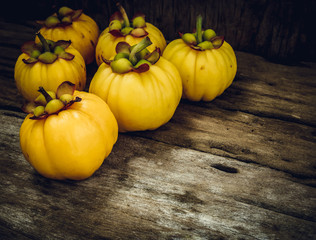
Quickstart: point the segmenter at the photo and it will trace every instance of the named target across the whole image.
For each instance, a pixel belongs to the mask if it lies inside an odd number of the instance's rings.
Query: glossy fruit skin
[[[33,64],[26,64],[21,60],[29,58],[28,54],[23,53],[19,56],[15,65],[14,74],[15,82],[18,89],[22,96],[28,101],[33,101],[39,94],[38,90],[40,86],[44,87],[48,91],[52,91],[56,92],[57,88],[61,83],[65,81],[69,81],[75,84],[77,90],[84,90],[86,83],[86,68],[84,60],[79,52],[73,47],[70,46],[65,50],[75,56],[72,60],[67,60],[59,58],[54,62],[50,64],[46,64],[41,62],[37,62]]]
[[[237,72],[237,60],[234,51],[230,45],[225,40],[221,48],[201,51],[193,49],[189,46],[181,39],[176,39],[168,44],[163,53],[163,56],[175,65],[179,71],[182,79],[183,87],[183,98],[193,101],[210,101],[223,93],[231,84]]]
[[[96,61],[99,66],[103,62],[102,57],[108,60],[112,59],[116,54],[115,48],[118,42],[124,41],[128,43],[132,46],[140,42],[144,37],[134,37],[131,35],[127,35],[123,37],[116,37],[109,33],[109,28],[107,28],[100,34],[96,48]],[[148,36],[153,44],[146,48],[151,52],[154,51],[157,46],[162,52],[166,46],[166,41],[161,31],[156,27],[150,23],[146,23],[144,30],[148,32]]]
[[[118,122],[120,132],[133,131],[153,130],[168,122],[173,115],[180,101],[182,93],[182,85],[179,73],[173,64],[161,57],[154,65],[151,65],[149,70],[141,73],[131,72],[122,74],[114,73],[109,65],[102,63],[91,82],[89,92],[96,94],[106,101],[116,118]]]
[[[25,158],[34,168],[39,173],[47,178],[63,180],[67,179],[76,180],[81,180],[89,177],[100,167],[104,160],[110,153],[115,142],[118,136],[118,128],[116,120],[114,116],[105,102],[95,95],[79,91],[75,91],[74,95],[83,99],[79,102],[76,102],[67,109],[62,111],[57,114],[53,114],[44,119],[36,120],[30,118],[32,114],[27,115],[20,128],[20,143],[21,149]]]
[[[55,41],[62,40],[67,40],[65,41],[71,40],[72,46],[78,50],[84,59],[86,64],[89,64],[93,62],[95,57],[95,49],[99,35],[100,31],[98,26],[94,20],[88,16],[82,13],[79,18],[73,20],[72,24],[65,26],[59,26],[48,28],[44,26],[39,30],[46,40],[47,39]],[[37,37],[36,39],[37,43],[38,41]]]

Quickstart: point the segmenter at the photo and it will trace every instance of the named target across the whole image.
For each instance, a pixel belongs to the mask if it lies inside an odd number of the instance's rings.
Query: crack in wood
[[[316,222],[316,220],[315,216],[309,216],[298,213],[300,212],[289,211],[291,210],[283,211],[282,211],[274,206],[263,202],[261,201],[256,201],[249,199],[244,198],[235,196],[234,199],[234,200],[247,204],[261,208],[278,213],[284,214],[290,216],[308,221],[312,222]]]
[[[0,105],[0,111],[1,111],[3,115],[10,117],[15,117],[20,119],[24,119],[25,118],[27,114],[21,110],[21,109],[17,107],[4,105]]]
[[[218,163],[219,164],[211,164],[210,166],[214,168],[227,173],[231,173],[234,174],[239,172],[237,168],[226,166],[222,164]]]
[[[298,180],[304,180],[302,181],[292,181],[294,182],[298,182],[304,185],[310,186],[312,187],[316,187],[315,177],[311,175],[307,175],[304,173],[296,173],[293,171],[282,169],[275,167],[272,166],[267,163],[261,162],[256,161],[243,155],[243,156],[236,153],[234,153],[230,152],[225,149],[219,148],[221,149],[218,149],[223,151],[223,153],[216,152],[211,152],[213,155],[232,159],[241,162],[249,164],[255,164],[259,166],[266,167],[273,170],[283,172],[290,175]],[[174,146],[181,148],[185,148],[203,153],[205,153],[209,154],[210,152],[205,150],[199,149],[195,147],[190,144],[187,144],[184,146],[180,144],[174,142],[172,143],[165,141],[161,139],[156,139],[152,136],[145,135],[141,133],[127,133],[127,135],[135,137],[136,136],[140,138],[150,140],[171,146],[176,147]]]
[[[302,120],[299,119],[291,116],[281,115],[271,115],[265,112],[259,111],[261,112],[242,110],[237,110],[244,113],[251,114],[258,117],[262,118],[266,118],[278,120],[295,123],[300,124],[311,127],[315,128],[316,127],[316,123],[306,121]]]

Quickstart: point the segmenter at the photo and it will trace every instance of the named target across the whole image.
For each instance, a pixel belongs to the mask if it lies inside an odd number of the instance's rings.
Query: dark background
[[[235,50],[248,52],[263,56],[271,61],[286,63],[290,64],[302,61],[316,61],[315,41],[316,43],[315,28],[316,1],[312,0],[218,0],[210,0],[206,1],[200,0],[143,0],[125,1],[120,1],[130,18],[137,12],[143,12],[146,16],[146,21],[156,25],[163,33],[168,42],[179,37],[178,32],[191,32],[195,26],[195,19],[198,14],[203,14],[203,27],[214,29],[218,35],[224,35],[226,40]],[[48,16],[53,13],[55,9],[65,5],[75,9],[83,9],[85,13],[94,19],[102,31],[109,23],[109,16],[118,9],[115,5],[116,1],[110,0],[71,0],[61,1],[57,0],[37,1],[33,0],[27,1],[19,1],[13,0],[6,3],[1,9],[1,18],[6,21],[20,22],[24,21],[43,20]]]

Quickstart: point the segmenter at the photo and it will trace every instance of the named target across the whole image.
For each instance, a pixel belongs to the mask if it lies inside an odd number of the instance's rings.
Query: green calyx
[[[79,18],[82,13],[82,10],[74,10],[68,7],[64,6],[63,6],[54,14],[46,18],[46,20],[42,21],[38,21],[36,22],[48,28],[60,27],[64,27],[68,25],[71,25],[73,21]]]
[[[129,20],[125,10],[121,5],[120,3],[117,3],[117,8],[118,6],[119,11],[114,13],[110,18],[109,31],[113,36],[118,37],[122,37],[127,35],[131,35],[135,37],[143,37],[148,35],[148,34],[144,28],[146,27],[145,16],[143,15],[137,15],[132,19],[132,23],[131,24]]]
[[[125,42],[119,42],[116,47],[117,54],[113,60],[109,60],[103,59],[105,63],[111,66],[113,72],[122,74],[127,73],[132,71],[140,73],[144,72],[149,70],[151,65],[155,64],[159,60],[160,56],[160,49],[156,48],[153,52],[148,52],[150,51],[146,48],[152,44],[152,43],[148,37],[143,38],[138,44],[131,46]]]
[[[39,61],[46,64],[50,64],[54,62],[59,58],[61,58],[67,60],[72,60],[75,56],[71,54],[65,51],[65,50],[71,43],[71,41],[68,41],[60,40],[56,42],[49,40],[45,39],[41,34],[39,31],[36,35],[39,38],[40,42],[38,43],[33,42],[35,41],[29,41],[22,45],[21,50],[25,54],[29,55],[29,59],[23,59],[24,64],[33,64]]]
[[[184,42],[192,48],[196,50],[205,51],[203,50],[217,49],[221,47],[224,42],[224,37],[222,36],[217,36],[214,30],[210,29],[202,30],[202,17],[200,14],[197,18],[196,25],[196,32],[194,33],[189,33],[181,34],[181,37]]]
[[[46,91],[43,87],[39,87],[39,91],[40,95],[32,102],[28,103],[24,108],[25,111],[34,115],[29,119],[42,119],[46,118],[50,115],[57,114],[61,111],[66,109],[72,105],[73,103],[81,101],[81,98],[78,97],[74,98],[75,85],[70,82],[66,81],[61,84],[57,89],[56,93],[52,91]]]

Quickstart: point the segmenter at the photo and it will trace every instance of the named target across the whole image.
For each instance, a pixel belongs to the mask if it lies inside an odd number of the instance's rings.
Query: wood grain
[[[216,238],[234,236],[238,238],[251,239],[254,235],[259,239],[300,236],[304,239],[310,239],[315,233],[315,206],[309,205],[314,193],[314,188],[293,182],[287,174],[254,164],[240,162],[236,160],[196,151],[123,134],[121,134],[119,140],[110,156],[94,176],[83,182],[61,182],[49,180],[36,174],[20,154],[18,148],[18,130],[22,119],[6,115],[1,122],[9,123],[4,127],[10,136],[5,145],[6,152],[16,153],[3,156],[6,161],[2,163],[0,184],[2,191],[0,216],[8,228],[29,237],[34,236],[41,238],[62,238],[62,236],[79,236],[79,239],[104,237],[111,238],[118,236],[122,238],[151,238],[155,236],[163,238],[183,238],[187,237]],[[297,225],[295,230],[288,226]],[[124,233],[121,229],[128,229]]]
[[[314,80],[316,76],[315,64],[306,65],[301,67],[292,67],[270,63],[259,57],[254,57],[248,54],[239,52],[237,56],[239,65],[237,78],[222,96],[209,103],[202,102],[196,103],[182,101],[171,122],[154,133],[136,133],[140,136],[176,145],[222,156],[235,158],[245,162],[254,162],[287,172],[299,178],[304,182],[314,185],[316,161],[315,136],[315,106],[311,103],[316,101],[315,93],[316,87]]]
[[[302,0],[304,1],[286,0],[279,0],[275,1],[267,0],[258,1],[236,0],[214,0],[210,1],[198,0],[161,0],[147,1],[121,1],[122,5],[126,6],[128,15],[132,16],[137,12],[143,12],[146,16],[147,21],[159,27],[168,41],[179,37],[179,32],[192,32],[195,27],[197,15],[201,14],[203,17],[203,26],[206,28],[211,28],[215,30],[217,34],[225,36],[226,41],[230,43],[235,50],[250,52],[272,59],[280,61],[288,62],[300,60],[311,60],[315,61],[315,37],[311,32],[314,12],[316,8],[316,1]],[[104,12],[109,15],[116,10],[115,5],[97,1],[96,3],[84,5],[93,17],[97,13],[98,16],[103,14]],[[99,24],[103,30],[108,24],[108,18],[98,18]],[[100,14],[98,9],[106,9],[107,9]],[[108,10],[112,7],[112,12]]]
[[[36,173],[24,158],[19,147],[19,129],[26,114],[20,110],[23,100],[16,89],[13,75],[15,62],[20,53],[19,46],[33,36],[36,27],[31,24],[15,23],[11,25],[0,21],[0,140],[0,239],[304,239],[316,239],[315,170],[316,165],[315,82],[316,72],[315,63],[307,62],[291,66],[273,63],[253,54],[237,51],[238,73],[233,83],[222,95],[211,102],[191,102],[182,100],[171,121],[155,131],[139,132],[120,134],[112,152],[98,171],[90,178],[84,181],[56,181],[45,178]],[[94,64],[88,66],[88,80],[92,77],[98,67]],[[168,8],[174,6],[166,1]],[[150,0],[145,7],[151,7]]]
[[[122,0],[121,2],[130,18],[137,12],[145,13],[147,21],[157,26],[163,33],[166,39],[170,41],[179,37],[178,32],[190,32],[194,29],[197,15],[201,14],[204,19],[203,24],[204,28],[212,28],[220,35],[224,35],[226,40],[232,45],[235,50],[254,53],[274,60],[286,62],[312,61],[316,60],[315,34],[310,30],[314,28],[314,13],[316,9],[316,2],[309,0],[262,0],[258,1],[236,0],[144,0],[132,1]],[[62,1],[50,0],[44,2],[33,0],[27,2],[11,0],[1,9],[0,16],[15,22],[22,22],[26,19],[43,20],[50,15],[59,7],[66,5],[75,9],[82,9],[97,22],[101,30],[105,29],[109,23],[109,18],[117,9],[115,5],[116,1],[110,0],[101,1],[97,0],[74,0]]]

